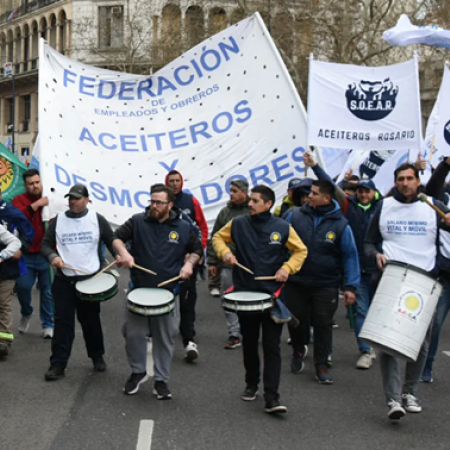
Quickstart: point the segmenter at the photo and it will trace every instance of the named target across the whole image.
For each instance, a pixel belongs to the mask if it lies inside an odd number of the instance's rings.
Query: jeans
[[[273,400],[278,400],[279,396],[278,390],[279,386],[281,371],[281,364],[280,341],[282,330],[282,324],[276,324],[271,318],[269,313],[259,313],[255,314],[239,314],[240,327],[242,336],[243,351],[245,371],[245,381],[248,386],[257,387],[260,380],[260,360],[258,350],[258,343],[261,327],[262,329],[263,365],[263,373],[264,395],[266,401]]]
[[[187,280],[179,284],[180,323],[180,333],[183,341],[183,345],[187,346],[190,341],[194,342],[195,330],[194,326],[196,314],[195,313],[195,309],[197,297],[196,285],[197,275],[197,268],[194,268],[193,275]]]
[[[32,300],[32,289],[37,277],[40,296],[40,317],[43,328],[53,328],[53,301],[51,291],[51,269],[46,259],[40,253],[30,253],[24,255],[25,262],[27,267],[27,273],[16,280],[16,285],[18,298],[21,306],[21,315],[28,318],[33,313]]]
[[[301,286],[295,283],[289,282],[285,285],[286,305],[293,315],[299,320],[300,324],[295,328],[288,324],[294,352],[303,354],[305,345],[308,345],[309,328],[310,322],[314,330],[314,363],[317,369],[327,366],[327,361],[328,357],[332,352],[332,324],[334,315],[338,305],[338,289],[325,287],[309,287]]]
[[[233,312],[224,311],[227,324],[228,332],[229,336],[239,337],[240,331],[239,320],[237,314]],[[233,284],[232,273],[232,268],[222,268],[220,276],[221,282],[221,298],[223,295]]]
[[[54,335],[52,341],[52,354],[50,360],[51,365],[56,364],[66,367],[71,353],[72,346],[75,336],[75,313],[82,328],[82,331],[87,351],[88,357],[95,358],[102,356],[104,352],[103,334],[100,319],[100,303],[80,300],[76,294],[75,281],[63,276],[55,276],[54,282],[52,288],[52,292],[55,299],[55,322]]]
[[[360,353],[370,353],[370,346],[358,337],[363,325],[375,292],[375,287],[371,281],[371,275],[366,273],[361,273],[361,280],[356,292],[356,300],[355,307],[356,305],[355,320],[355,332]]]
[[[446,317],[450,309],[450,284],[446,284],[440,298],[439,299],[435,313],[434,320],[431,330],[431,338],[428,352],[426,362],[426,366],[431,370],[436,355],[439,342],[440,332]]]

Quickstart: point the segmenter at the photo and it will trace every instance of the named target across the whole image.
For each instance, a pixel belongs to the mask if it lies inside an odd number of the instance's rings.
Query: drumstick
[[[115,264],[116,264],[116,260],[113,261],[113,262],[108,265],[94,276],[93,278],[96,278],[97,277],[108,270],[109,269]]]
[[[446,217],[444,212],[437,207],[431,202],[430,202],[425,194],[421,193],[418,195],[418,199],[421,201],[426,203],[432,208],[443,218],[445,218]]]
[[[256,277],[253,279],[262,281],[265,280],[275,280],[276,278],[276,276],[258,276],[260,277]]]
[[[235,265],[238,267],[251,274],[254,275],[254,271],[253,273],[251,270],[237,262],[235,262]]]
[[[80,272],[87,275],[91,275],[89,273],[83,270],[71,267],[72,266],[68,266],[64,264],[64,268],[75,271]]]
[[[172,282],[179,280],[181,277],[181,275],[178,275],[178,276],[165,281],[158,284],[157,287],[161,287],[171,283]]]
[[[153,275],[157,275],[157,273],[151,270],[145,268],[135,264],[131,267],[136,268],[143,271]]]

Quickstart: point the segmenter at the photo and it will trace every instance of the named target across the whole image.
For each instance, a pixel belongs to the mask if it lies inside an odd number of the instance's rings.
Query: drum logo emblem
[[[179,237],[178,233],[175,231],[171,231],[169,234],[169,242],[176,243],[178,243]]]
[[[418,292],[412,291],[405,291],[400,297],[397,307],[396,312],[416,322],[424,307],[424,302],[422,296]]]
[[[335,233],[331,231],[329,232],[327,232],[326,237],[326,241],[332,243],[333,243],[336,237]]]
[[[270,236],[270,244],[281,244],[281,237],[280,233],[276,232],[272,232]]]

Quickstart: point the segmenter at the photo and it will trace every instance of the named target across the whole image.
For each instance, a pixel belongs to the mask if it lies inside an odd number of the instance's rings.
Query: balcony
[[[18,7],[17,11],[14,17],[16,19],[29,13],[37,11],[40,9],[58,2],[62,0],[32,0]],[[8,18],[12,11],[8,11],[0,16],[0,24],[5,24]]]

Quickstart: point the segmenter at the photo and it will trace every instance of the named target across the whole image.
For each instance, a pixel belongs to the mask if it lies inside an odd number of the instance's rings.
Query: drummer
[[[275,193],[268,186],[258,185],[251,190],[248,214],[235,217],[213,236],[212,242],[217,256],[223,259],[224,263],[233,267],[233,283],[236,291],[258,291],[274,294],[291,275],[299,271],[307,255],[307,250],[292,227],[283,220],[275,217],[269,212],[275,201]],[[287,408],[280,403],[278,392],[281,368],[280,339],[283,327],[272,320],[269,312],[264,313],[247,315],[238,314],[243,342],[243,347],[246,387],[241,397],[245,401],[252,401],[256,399],[260,377],[260,365],[258,351],[258,342],[261,327],[264,358],[263,376],[265,405],[264,412],[269,413],[287,413]],[[275,281],[255,281],[253,276],[269,276],[275,274]],[[250,274],[234,265],[238,262],[253,271],[255,275]],[[226,244],[235,244],[235,255]],[[287,250],[291,252],[290,258]]]
[[[192,276],[194,268],[202,256],[202,245],[192,225],[179,217],[179,213],[173,210],[175,198],[172,188],[162,185],[154,185],[151,190],[150,207],[142,213],[134,215],[115,231],[113,245],[123,265],[131,269],[130,276],[134,288],[150,287],[155,288],[160,283],[180,275],[183,280]],[[134,314],[126,310],[123,331],[126,343],[126,352],[132,372],[124,387],[125,394],[130,395],[138,392],[140,384],[148,380],[146,369],[147,347],[147,336],[151,333],[153,345],[154,371],[154,392],[158,400],[167,400],[172,398],[168,384],[175,339],[179,325],[178,304],[174,311],[166,315],[151,318]],[[136,264],[156,272],[157,277],[132,267]],[[177,282],[172,282],[164,287],[173,292],[178,288]],[[132,241],[131,252],[124,247],[127,241]]]
[[[41,245],[41,252],[48,260],[53,268],[57,270],[52,286],[52,293],[54,300],[54,309],[55,324],[52,345],[52,354],[50,358],[50,367],[45,376],[46,381],[53,381],[63,378],[70,355],[75,334],[75,312],[81,326],[86,346],[88,357],[92,359],[95,371],[103,373],[106,369],[106,364],[103,358],[104,352],[103,334],[100,319],[100,304],[96,302],[81,301],[77,296],[75,286],[76,282],[87,278],[85,273],[92,275],[99,271],[101,267],[101,242],[105,242],[109,250],[113,252],[112,246],[113,234],[111,227],[104,217],[88,209],[89,193],[85,186],[78,184],[71,187],[69,192],[64,196],[69,198],[69,210],[56,216],[47,229]],[[64,266],[68,266],[79,270],[68,269]]]
[[[375,260],[380,271],[389,259],[415,266],[433,275],[437,274],[436,264],[438,227],[442,224],[437,215],[429,205],[418,201],[420,182],[418,169],[413,164],[405,163],[398,167],[394,172],[395,184],[392,197],[385,198],[371,220],[365,240],[365,252],[367,256]],[[422,409],[416,396],[417,387],[426,359],[429,337],[428,332],[416,362],[407,362],[406,367],[405,381],[402,386],[401,377],[401,360],[380,351],[380,363],[385,397],[388,403],[388,418],[396,421],[408,413],[420,413]],[[414,227],[403,227],[404,223],[415,219],[419,220],[424,231],[416,232]],[[450,224],[450,214],[446,214],[445,226]],[[382,252],[377,251],[381,244]],[[444,210],[444,205],[438,205]]]

